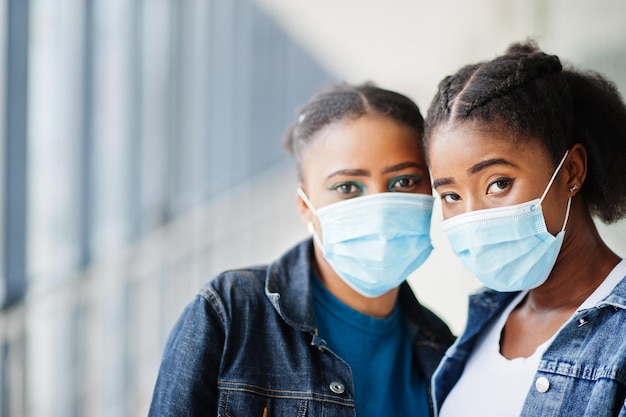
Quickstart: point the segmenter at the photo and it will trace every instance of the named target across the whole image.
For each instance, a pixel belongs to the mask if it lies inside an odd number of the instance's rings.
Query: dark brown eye
[[[330,188],[343,195],[359,195],[363,193],[364,188],[359,184],[351,182],[345,182],[341,183],[335,184]]]
[[[409,191],[418,185],[421,179],[420,175],[404,175],[402,176],[396,177],[390,181],[388,189],[391,191]]]
[[[461,200],[461,198],[458,194],[454,193],[445,193],[441,195],[441,198],[444,202],[449,203],[453,203]]]
[[[487,194],[499,194],[505,191],[510,188],[511,184],[513,183],[513,179],[507,178],[502,178],[494,181],[490,184],[487,190]]]

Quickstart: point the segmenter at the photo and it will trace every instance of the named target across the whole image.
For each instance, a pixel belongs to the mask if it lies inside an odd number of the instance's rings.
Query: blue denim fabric
[[[355,416],[353,379],[348,365],[325,346],[325,341],[318,336],[314,325],[311,286],[311,270],[312,242],[308,240],[293,248],[272,265],[224,272],[206,285],[186,308],[172,331],[164,353],[150,409],[150,416],[290,416],[317,416],[334,417]],[[430,378],[445,350],[454,340],[447,326],[431,312],[417,302],[408,284],[404,283],[400,289],[399,304],[410,323],[418,366],[426,378]]]
[[[626,276],[606,299],[593,308],[576,313],[558,334],[541,359],[534,381],[542,377],[550,383],[546,392],[540,392],[534,384],[530,387],[520,417],[626,417]],[[459,379],[479,334],[510,303],[517,293],[500,293],[485,289],[470,297],[468,320],[465,331],[447,351],[433,378],[433,392],[438,410],[448,394]]]

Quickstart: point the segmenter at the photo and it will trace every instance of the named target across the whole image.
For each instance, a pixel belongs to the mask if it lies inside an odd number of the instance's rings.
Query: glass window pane
[[[168,170],[168,147],[170,106],[169,93],[169,63],[171,48],[170,2],[166,0],[150,0],[142,3],[141,32],[141,74],[139,82],[141,83],[140,147],[138,163],[140,167],[139,213],[140,231],[146,231],[163,222],[167,210]]]
[[[93,257],[98,258],[108,252],[115,251],[127,241],[130,231],[130,202],[130,183],[129,172],[130,162],[132,110],[130,95],[133,91],[131,62],[132,2],[125,0],[95,0],[94,60],[95,64],[94,88],[93,170],[92,198],[93,204]]]
[[[80,207],[79,186],[80,173],[78,152],[81,134],[80,118],[82,101],[81,79],[82,75],[82,2],[78,0],[32,0],[31,7],[29,92],[28,201],[28,265],[29,276],[35,286],[49,284],[70,275],[76,268],[79,262],[78,220]]]

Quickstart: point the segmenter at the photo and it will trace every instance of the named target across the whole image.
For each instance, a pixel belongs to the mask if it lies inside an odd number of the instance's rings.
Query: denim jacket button
[[[535,386],[536,390],[541,393],[543,393],[547,392],[550,386],[550,383],[547,378],[543,377],[539,377],[536,381]]]
[[[334,393],[339,394],[341,394],[345,392],[345,387],[342,383],[338,382],[331,382],[329,386],[330,390]]]

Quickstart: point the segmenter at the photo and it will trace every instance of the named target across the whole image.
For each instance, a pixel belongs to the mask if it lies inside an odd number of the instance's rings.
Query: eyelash
[[[339,193],[346,196],[355,195],[360,195],[364,193],[365,187],[360,184],[353,182],[341,182],[343,183],[334,184],[328,188]],[[354,187],[359,191],[343,191],[342,188],[346,188],[349,187]]]
[[[499,194],[506,191],[511,187],[515,180],[514,178],[502,177],[504,178],[499,178],[495,180],[488,184],[486,194]],[[443,202],[448,204],[452,204],[456,202],[461,200],[461,198],[457,193],[451,192],[443,193],[439,196]],[[499,183],[504,183],[504,187],[499,189],[499,192],[494,193],[489,191],[491,187]]]
[[[503,178],[499,178],[493,181],[488,185],[486,194],[499,194],[507,190],[514,183],[514,179],[512,178],[505,177]],[[504,187],[500,188],[498,185],[498,192],[494,193],[489,191],[492,187],[493,186],[499,184],[497,183],[504,183]]]
[[[398,192],[398,188],[400,190],[413,189],[419,184],[422,178],[420,175],[414,174],[407,174],[392,178],[389,182],[388,189],[391,192]],[[366,187],[356,182],[347,181],[335,184],[329,187],[329,189],[337,192],[344,196],[360,196],[366,191]],[[403,180],[409,180],[409,185],[401,186],[394,188],[394,185]],[[346,188],[355,189],[346,191]]]
[[[413,174],[405,174],[407,175],[403,175],[396,177],[395,177],[389,182],[389,186],[388,187],[389,191],[394,191],[394,184],[398,183],[399,181],[406,180],[411,180],[410,184],[405,186],[401,186],[400,188],[408,189],[416,187],[420,182],[421,180],[421,176]]]
[[[450,192],[448,193],[444,193],[440,195],[441,200],[445,203],[446,203],[450,204],[460,200],[460,196],[459,195],[455,193]],[[450,201],[449,199],[448,201],[448,197],[454,197],[454,200]]]

